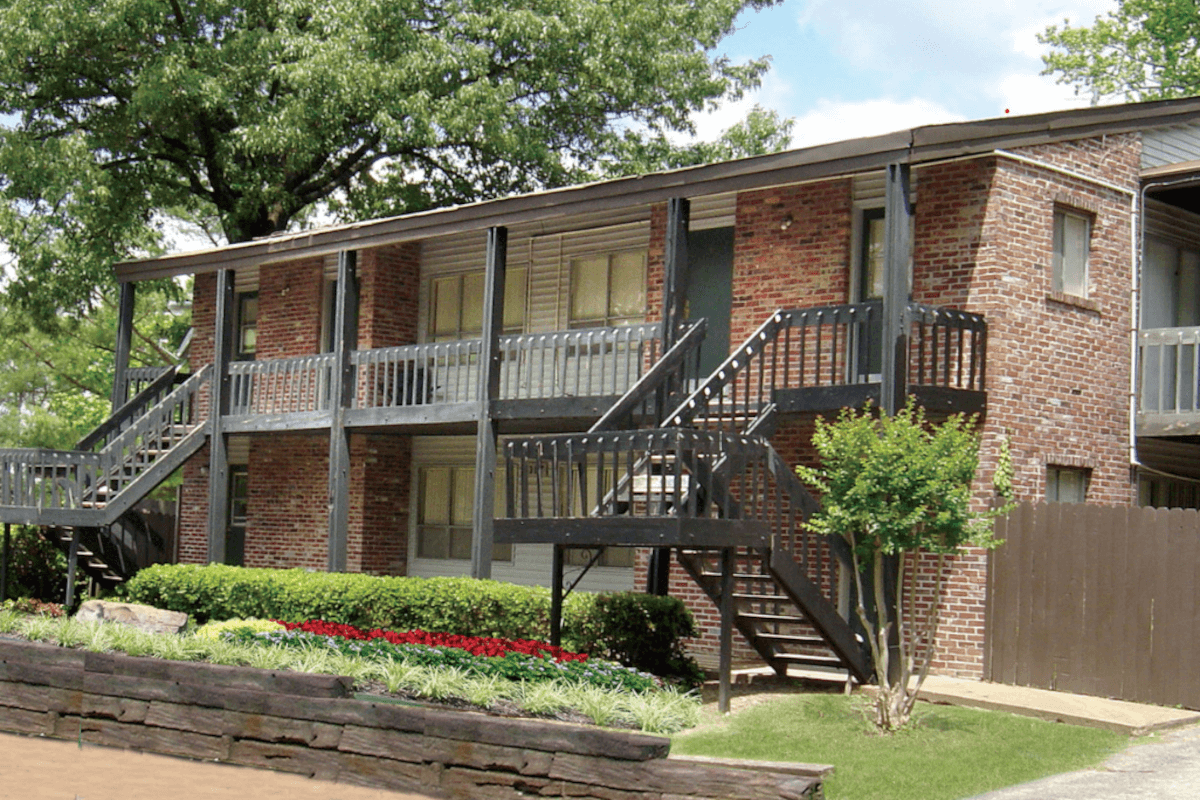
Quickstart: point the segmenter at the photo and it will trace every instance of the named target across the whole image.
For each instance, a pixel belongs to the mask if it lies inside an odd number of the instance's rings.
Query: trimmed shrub
[[[549,589],[467,578],[382,577],[359,574],[245,568],[216,565],[156,565],[139,571],[120,591],[128,600],[190,614],[197,623],[238,618],[276,619],[291,622],[322,620],[364,629],[417,630],[494,638],[548,640],[550,597]],[[680,600],[632,593],[576,594],[569,596],[564,606],[563,632],[572,649],[615,661],[662,677],[692,681],[700,672],[684,653],[681,638],[696,635],[691,614]]]
[[[590,655],[617,661],[635,669],[679,681],[690,686],[703,682],[703,672],[683,648],[683,639],[696,636],[697,632],[691,611],[677,598],[631,593],[604,593],[584,596],[586,600],[573,605],[570,616],[564,612],[564,636],[569,637],[573,649]]]
[[[61,601],[65,595],[67,568],[66,558],[53,544],[42,537],[33,526],[12,526],[11,535],[11,549],[9,557],[8,597],[0,599],[31,598],[47,602]]]

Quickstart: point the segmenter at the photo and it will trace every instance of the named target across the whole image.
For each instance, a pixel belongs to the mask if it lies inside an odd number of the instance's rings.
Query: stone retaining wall
[[[668,758],[668,738],[539,720],[508,718],[353,697],[351,679],[96,653],[22,641],[0,641],[0,730],[274,769],[362,786],[448,798],[488,798],[571,797],[580,800],[747,800],[820,798],[822,767]]]

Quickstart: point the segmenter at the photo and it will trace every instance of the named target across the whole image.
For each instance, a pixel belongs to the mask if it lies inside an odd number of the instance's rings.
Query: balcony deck
[[[1200,435],[1200,327],[1142,329],[1138,335],[1139,349],[1138,400],[1136,422],[1137,435],[1143,437],[1184,437]]]
[[[636,325],[500,337],[499,392],[490,413],[503,433],[562,432],[587,429],[663,355],[659,325]],[[783,311],[769,358],[724,389],[726,402],[756,413],[762,404],[774,403],[780,413],[829,412],[880,400],[880,379],[862,363],[865,344],[879,324],[880,302]],[[404,433],[473,433],[479,417],[480,339],[353,351],[350,361],[357,389],[343,419],[346,428]],[[912,303],[909,308],[910,329],[906,380],[909,392],[933,413],[982,412],[985,406],[984,380],[986,327],[980,316]],[[227,433],[320,430],[331,426],[333,354],[286,359],[231,363],[232,393],[230,411],[221,424]],[[661,411],[648,405],[638,412],[646,422]]]

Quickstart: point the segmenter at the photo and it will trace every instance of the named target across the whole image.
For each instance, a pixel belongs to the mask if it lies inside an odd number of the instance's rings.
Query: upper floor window
[[[242,360],[252,360],[256,351],[257,331],[257,324],[259,301],[257,292],[238,293],[237,300],[237,359]]]
[[[485,272],[472,272],[436,278],[432,283],[430,340],[439,341],[478,338],[482,335]],[[524,329],[525,321],[527,271],[524,267],[506,270],[504,308],[502,330],[506,333],[519,333]]]
[[[1088,270],[1088,261],[1092,220],[1088,215],[1057,208],[1054,213],[1054,230],[1052,280],[1052,291],[1083,298],[1087,298]]]
[[[1082,503],[1086,502],[1086,496],[1089,479],[1089,470],[1084,468],[1048,466],[1046,476],[1046,502],[1069,503]]]
[[[646,310],[646,251],[633,250],[573,259],[570,265],[570,292],[569,323],[572,328],[625,325],[644,321]]]

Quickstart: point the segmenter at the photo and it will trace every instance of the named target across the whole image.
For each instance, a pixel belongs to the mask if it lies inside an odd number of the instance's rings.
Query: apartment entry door
[[[733,227],[691,231],[688,235],[689,276],[686,300],[687,306],[686,316],[690,319],[706,318],[708,322],[700,366],[702,377],[711,374],[728,357],[730,348],[730,324],[732,297],[733,250]]]

